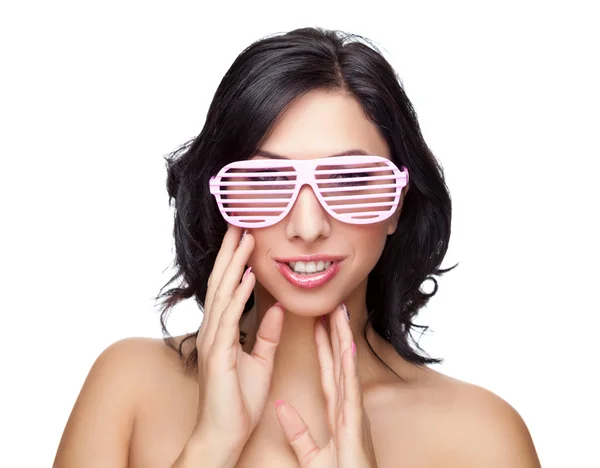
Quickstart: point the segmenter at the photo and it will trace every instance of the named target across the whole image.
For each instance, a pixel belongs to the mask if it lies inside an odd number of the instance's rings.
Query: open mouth
[[[316,262],[292,262],[286,263],[294,273],[304,275],[309,275],[322,272],[328,269],[334,262],[328,261],[320,261]]]
[[[337,261],[298,262],[284,262],[276,261],[277,266],[282,275],[292,284],[298,287],[305,288],[316,288],[324,285],[334,278],[340,270],[341,266],[342,260]]]

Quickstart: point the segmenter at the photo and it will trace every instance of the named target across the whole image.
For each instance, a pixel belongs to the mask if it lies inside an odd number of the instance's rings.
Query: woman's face
[[[257,278],[257,293],[262,296],[267,294],[279,302],[289,311],[300,315],[313,316],[328,313],[343,301],[350,301],[358,294],[365,294],[368,275],[380,258],[387,237],[396,230],[402,201],[407,187],[403,189],[401,202],[393,216],[379,223],[358,225],[341,222],[329,215],[320,204],[310,186],[304,185],[287,217],[273,226],[249,230],[255,238],[255,248],[248,262]],[[278,121],[271,135],[252,159],[262,159],[261,150],[295,160],[322,158],[345,152],[357,154],[356,150],[390,159],[390,152],[376,125],[367,119],[356,99],[337,93],[315,90],[296,100]],[[313,255],[319,255],[339,261],[334,275],[328,274],[324,281],[302,286],[285,270],[289,266],[280,260]],[[295,269],[301,269],[303,265],[296,265]]]

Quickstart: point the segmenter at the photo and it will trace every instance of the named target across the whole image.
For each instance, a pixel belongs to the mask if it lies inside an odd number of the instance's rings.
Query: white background
[[[600,390],[598,386],[598,239],[599,125],[598,18],[592,2],[369,2],[248,2],[236,7],[229,2],[205,5],[200,2],[16,2],[0,6],[1,81],[0,102],[2,315],[1,466],[49,467],[70,411],[92,362],[110,343],[128,336],[160,336],[158,315],[152,299],[170,276],[173,255],[172,212],[167,202],[163,156],[200,131],[216,85],[237,55],[254,40],[269,34],[306,26],[320,26],[362,34],[379,44],[398,72],[417,111],[427,143],[443,163],[454,203],[453,233],[445,267],[460,261],[459,267],[440,281],[440,291],[419,319],[435,330],[420,342],[432,355],[446,358],[440,371],[488,388],[509,401],[527,421],[544,468],[600,466],[597,449]],[[173,309],[171,327],[173,335],[192,330],[201,322],[199,310],[189,301]]]

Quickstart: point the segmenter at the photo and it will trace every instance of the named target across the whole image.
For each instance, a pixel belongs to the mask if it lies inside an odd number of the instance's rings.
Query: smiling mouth
[[[330,261],[306,262],[290,262],[286,263],[294,273],[305,275],[311,275],[317,273],[327,270],[334,262]]]
[[[295,261],[289,262],[275,261],[280,272],[288,282],[298,287],[307,289],[320,287],[326,284],[335,277],[340,270],[343,259],[335,261],[329,260],[309,261],[311,262]]]

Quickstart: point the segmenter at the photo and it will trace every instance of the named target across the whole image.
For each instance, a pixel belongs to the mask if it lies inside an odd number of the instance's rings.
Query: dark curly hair
[[[342,92],[358,100],[366,114],[379,128],[390,149],[392,160],[399,166],[406,166],[410,174],[410,187],[404,201],[398,227],[388,238],[379,261],[369,275],[366,298],[368,317],[363,333],[366,339],[367,325],[391,344],[402,358],[419,366],[442,361],[426,356],[410,332],[417,328],[426,331],[427,327],[413,323],[416,314],[438,290],[438,284],[434,276],[448,272],[456,266],[443,270],[439,267],[447,251],[451,229],[451,201],[441,167],[424,141],[415,112],[395,71],[372,42],[360,36],[321,28],[303,28],[264,38],[253,43],[238,56],[221,81],[208,110],[205,124],[199,135],[166,156],[168,203],[174,204],[175,274],[161,289],[156,299],[161,301],[161,323],[165,344],[178,352],[186,370],[197,370],[196,348],[185,358],[183,351],[184,341],[197,338],[197,332],[190,334],[176,347],[165,325],[171,308],[181,300],[193,297],[202,309],[207,289],[207,282],[227,227],[209,190],[209,180],[224,164],[250,158],[269,136],[276,120],[295,99],[315,89]],[[429,294],[420,289],[427,279],[433,280],[434,288]],[[244,314],[250,310],[254,302],[252,295],[245,306]],[[166,287],[176,281],[177,286],[163,292]]]

